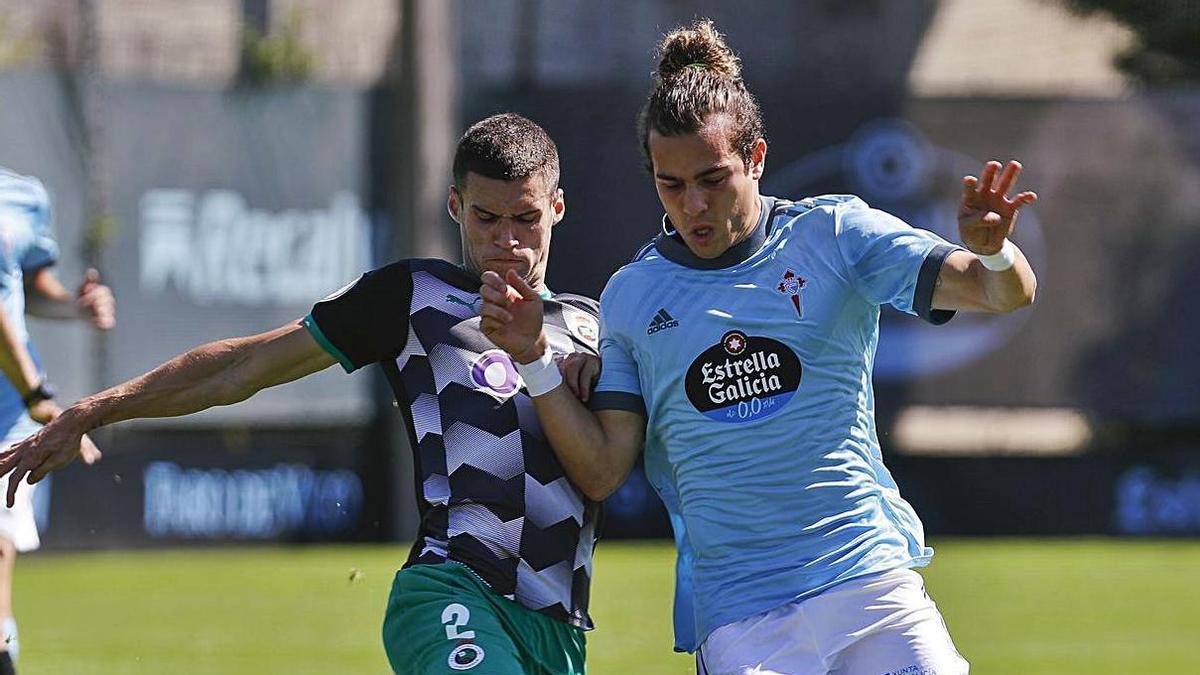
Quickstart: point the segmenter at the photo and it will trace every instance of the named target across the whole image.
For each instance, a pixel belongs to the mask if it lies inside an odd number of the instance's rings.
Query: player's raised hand
[[[1013,160],[1001,170],[1001,163],[994,161],[987,162],[979,177],[969,176],[963,177],[963,194],[958,215],[958,222],[961,241],[969,250],[978,255],[991,255],[1000,251],[1005,239],[1011,235],[1020,209],[1036,201],[1037,195],[1030,191],[1021,192],[1010,199],[1007,194],[1012,190],[1022,169],[1020,162]]]
[[[480,311],[482,332],[498,347],[504,350],[520,363],[529,363],[540,358],[545,348],[545,341],[542,335],[543,310],[542,299],[532,287],[513,270],[509,270],[504,279],[492,271],[486,271],[481,276],[482,285],[479,293],[483,301]]]
[[[86,273],[85,278],[78,290],[76,303],[80,310],[89,316],[95,327],[104,330],[111,329],[115,324],[115,299],[111,290],[108,286],[101,283],[99,273],[95,268],[89,268]]]
[[[14,505],[17,488],[27,476],[31,484],[39,481],[51,471],[64,467],[80,457],[89,465],[101,459],[101,452],[85,434],[83,427],[74,416],[63,413],[30,437],[14,445],[7,451],[0,454],[0,476],[10,472],[7,499],[7,504],[10,508]]]

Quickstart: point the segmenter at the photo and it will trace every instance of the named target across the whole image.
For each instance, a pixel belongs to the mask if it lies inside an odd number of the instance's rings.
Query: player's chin
[[[692,253],[698,257],[704,259],[714,259],[719,257],[729,248],[714,241],[710,237],[699,241],[684,240]]]
[[[484,267],[484,271],[492,271],[499,275],[502,279],[506,277],[508,271],[513,270],[520,278],[528,280],[530,266],[527,261],[520,260],[498,259],[487,260],[487,262]]]

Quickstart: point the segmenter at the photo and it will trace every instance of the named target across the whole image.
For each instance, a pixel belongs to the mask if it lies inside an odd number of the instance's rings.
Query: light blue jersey
[[[647,415],[646,472],[670,513],[678,550],[675,616],[676,648],[692,652],[715,628],[817,593],[837,583],[866,574],[927,564],[934,552],[924,544],[923,526],[884,466],[876,436],[871,376],[882,303],[941,324],[953,313],[931,310],[933,289],[943,261],[955,248],[932,233],[915,229],[851,196],[826,196],[793,204],[763,197],[763,215],[753,236],[712,261],[695,257],[664,222],[664,232],[610,280],[601,298],[603,371],[592,408],[633,410]]]
[[[41,182],[32,177],[20,176],[0,167],[0,305],[18,340],[24,342],[35,359],[35,354],[26,329],[24,284],[27,276],[44,267],[54,264],[58,258],[58,248],[50,232],[50,213],[48,196]],[[27,414],[22,399],[7,378],[0,376],[0,437],[5,445],[21,440],[37,430],[38,426]]]

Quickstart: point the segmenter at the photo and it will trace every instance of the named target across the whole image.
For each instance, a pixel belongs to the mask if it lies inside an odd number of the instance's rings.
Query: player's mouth
[[[688,234],[688,238],[698,246],[704,247],[712,243],[715,236],[715,228],[701,225],[691,228]]]
[[[487,260],[488,266],[495,270],[503,272],[509,269],[513,269],[519,272],[523,270],[528,264],[526,260],[519,258],[491,258]]]

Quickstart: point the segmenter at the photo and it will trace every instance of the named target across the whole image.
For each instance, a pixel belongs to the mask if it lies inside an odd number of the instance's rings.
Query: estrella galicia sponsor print
[[[733,330],[724,334],[721,340],[701,353],[689,367],[685,379],[685,391],[690,401],[700,413],[716,421],[732,423],[743,423],[767,417],[781,410],[798,389],[802,373],[802,366],[794,351],[782,342],[764,336],[748,336],[741,331]]]

